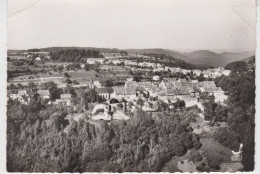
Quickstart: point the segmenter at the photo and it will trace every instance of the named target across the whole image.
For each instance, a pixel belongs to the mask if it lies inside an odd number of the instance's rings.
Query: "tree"
[[[241,72],[246,70],[247,68],[247,63],[243,61],[236,61],[231,63],[230,63],[225,66],[225,69],[230,70],[234,72]]]
[[[137,104],[142,108],[144,103],[143,99],[139,98],[136,102],[136,104]]]
[[[34,89],[35,85],[33,82],[29,82],[28,85],[29,90],[30,89]]]
[[[117,106],[119,109],[123,109],[123,104],[122,103],[118,103]]]
[[[73,80],[72,83],[77,84],[78,84],[80,83],[75,80]]]
[[[51,101],[55,101],[55,100],[60,98],[60,94],[62,93],[62,90],[57,87],[56,84],[51,84],[48,89],[50,93],[50,97]]]
[[[141,81],[142,77],[143,76],[139,75],[135,74],[133,78],[133,82],[134,81],[138,82]]]
[[[205,80],[205,78],[203,74],[204,73],[200,73],[200,74],[197,78],[198,81],[200,82]]]
[[[64,77],[69,78],[70,76],[66,71],[64,74]]]
[[[89,65],[87,64],[86,63],[84,67],[85,71],[89,71],[90,69]]]
[[[185,104],[186,105],[184,100],[177,99],[177,100],[173,105],[175,106],[173,107],[177,109],[181,109],[185,108]]]
[[[73,83],[68,77],[65,81],[65,83],[69,84]]]
[[[107,87],[112,87],[114,84],[112,79],[107,79],[106,81],[105,79],[104,86]]]
[[[58,68],[57,68],[60,73],[63,69],[63,66],[58,66]]]

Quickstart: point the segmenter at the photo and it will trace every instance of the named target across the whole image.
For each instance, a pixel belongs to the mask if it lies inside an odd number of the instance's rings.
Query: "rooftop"
[[[41,95],[45,96],[50,95],[49,90],[38,90],[38,93]]]
[[[108,94],[106,93],[111,94],[114,92],[113,88],[97,88],[96,91],[98,94]]]
[[[67,99],[71,98],[71,94],[60,94],[60,98],[63,99]]]

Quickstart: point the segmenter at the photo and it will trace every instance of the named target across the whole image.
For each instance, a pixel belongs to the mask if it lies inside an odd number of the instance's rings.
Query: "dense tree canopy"
[[[230,63],[225,66],[225,69],[230,70],[234,72],[241,72],[246,70],[247,68],[248,67],[246,62],[242,61],[237,61]]]
[[[54,60],[66,61],[69,62],[80,61],[85,58],[98,58],[102,57],[102,56],[99,51],[95,50],[86,49],[88,50],[82,49],[68,49],[64,50],[52,50],[50,53],[51,58]]]
[[[103,121],[92,123],[87,120],[83,120],[76,122],[73,120],[68,121],[65,117],[67,114],[66,108],[62,109],[58,112],[56,106],[50,106],[45,109],[38,109],[32,114],[27,106],[12,101],[8,103],[7,122],[7,127],[8,131],[7,138],[7,169],[11,172],[19,171],[28,172],[99,172],[122,172],[161,171],[161,168],[174,156],[183,155],[189,148],[200,148],[199,138],[191,131],[188,123],[184,120],[182,115],[178,114],[171,114],[163,113],[155,119],[149,114],[139,110],[129,121],[117,121],[108,123]],[[77,96],[86,100],[91,93],[91,89],[87,94],[82,91]],[[12,113],[15,109],[16,113]]]
[[[254,140],[255,134],[255,70],[250,70],[246,67],[244,63],[234,63],[237,65],[233,66],[235,70],[228,76],[222,76],[215,79],[216,85],[221,87],[224,90],[228,92],[230,96],[227,102],[226,108],[222,107],[228,115],[227,120],[229,127],[228,134],[225,130],[218,133],[225,137],[230,136],[235,134],[238,138],[240,143],[244,143],[243,152],[243,163],[245,167],[245,170],[254,170],[254,150],[255,144]],[[219,141],[224,145],[231,144],[226,142],[223,139]],[[226,140],[231,139],[227,138]],[[241,65],[243,66],[236,66]]]

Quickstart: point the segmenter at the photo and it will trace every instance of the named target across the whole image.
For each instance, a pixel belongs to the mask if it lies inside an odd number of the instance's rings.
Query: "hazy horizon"
[[[73,0],[65,0],[61,1],[55,0],[47,0],[43,1],[35,0],[8,0],[8,49],[25,49],[55,47],[86,47],[107,48],[130,49],[148,49],[159,48],[180,51],[184,51],[209,50],[215,52],[221,50],[230,52],[255,51],[256,23],[255,0],[199,0],[195,1],[189,0],[164,0],[160,1],[156,0],[147,1],[141,0],[112,0],[108,1],[104,0]]]
[[[238,50],[234,50],[218,49],[210,49],[212,50],[206,49],[184,49],[178,50],[180,49],[174,49],[158,48],[128,48],[124,49],[108,47],[103,47],[87,46],[47,46],[49,47],[34,48],[36,47],[24,49],[7,49],[10,50],[21,50],[38,49],[50,48],[54,47],[59,48],[65,47],[78,48],[89,48],[106,49],[110,49],[127,50],[136,50],[155,49],[161,49],[175,51],[183,53],[188,53],[198,51],[209,51],[214,52],[219,54],[220,53],[228,52],[231,53],[248,52],[253,52],[256,50],[244,50],[242,51]]]

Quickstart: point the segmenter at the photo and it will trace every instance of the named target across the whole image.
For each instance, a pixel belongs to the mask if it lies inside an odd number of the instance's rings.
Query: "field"
[[[61,72],[55,72],[49,67],[54,65],[58,66],[63,64],[62,63],[52,62],[47,62],[44,64],[38,63],[37,67],[31,66],[20,66],[20,67],[9,64],[8,69],[13,71],[16,70],[25,70],[29,67],[32,70],[38,72],[39,73],[27,75],[23,75],[16,77],[13,78],[7,83],[12,84],[16,84],[20,83],[21,84],[26,85],[30,82],[39,83],[37,82],[46,81],[53,81],[56,83],[62,83],[60,82],[64,80],[64,72],[68,73],[70,77],[69,77],[72,81],[75,80],[78,82],[90,81],[91,79],[100,81],[108,79],[114,79],[114,80],[131,77],[131,75],[129,75],[129,71],[125,68],[117,66],[111,65],[104,65],[100,66],[99,71],[94,70],[86,71],[82,69],[83,70],[72,71],[64,70]],[[50,72],[41,72],[39,71],[43,68],[44,68]]]

